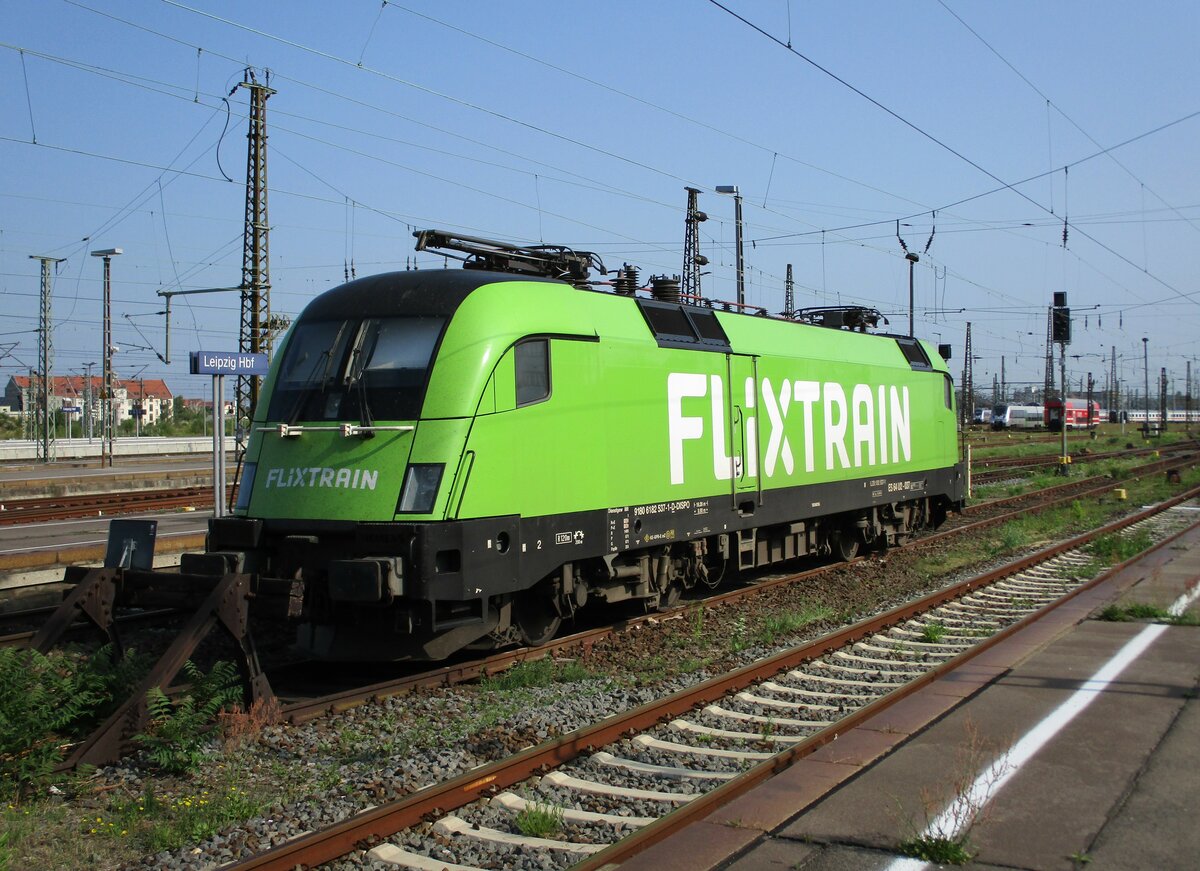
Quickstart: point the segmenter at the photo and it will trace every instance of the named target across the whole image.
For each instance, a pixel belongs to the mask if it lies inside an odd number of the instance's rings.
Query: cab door
[[[761,479],[759,473],[761,465],[761,448],[759,435],[757,357],[729,353],[726,357],[727,369],[725,380],[728,424],[732,463],[731,494],[737,507],[747,514],[747,503],[751,512],[761,501]]]

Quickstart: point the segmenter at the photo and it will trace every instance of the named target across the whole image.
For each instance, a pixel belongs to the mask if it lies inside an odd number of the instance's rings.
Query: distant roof
[[[174,397],[163,379],[116,379],[114,383],[117,388],[126,390],[130,397],[142,397],[168,400]],[[53,376],[51,380],[51,394],[57,396],[79,396],[85,392],[85,386],[88,379],[84,376]],[[29,375],[15,375],[11,377],[19,389],[29,389],[31,381]],[[92,376],[91,381],[91,389],[98,393],[102,386],[103,380],[101,376]]]

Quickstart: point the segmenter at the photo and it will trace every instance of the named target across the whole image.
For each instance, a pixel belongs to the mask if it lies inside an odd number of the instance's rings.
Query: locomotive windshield
[[[419,416],[430,360],[446,319],[433,317],[394,317],[300,322],[291,337],[279,369],[268,412],[271,421],[331,421],[410,420]]]

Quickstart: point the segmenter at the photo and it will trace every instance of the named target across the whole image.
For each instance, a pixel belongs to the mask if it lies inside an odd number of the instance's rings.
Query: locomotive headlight
[[[432,511],[444,469],[444,464],[411,464],[407,470],[395,513],[427,514]]]
[[[252,462],[248,462],[244,464],[238,490],[236,502],[234,506],[235,510],[244,510],[248,508],[252,489],[256,475],[257,463]]]

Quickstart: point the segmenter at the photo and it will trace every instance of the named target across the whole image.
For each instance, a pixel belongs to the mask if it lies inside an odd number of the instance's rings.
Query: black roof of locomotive
[[[511,281],[555,283],[569,287],[565,282],[553,279],[474,269],[398,271],[363,277],[333,288],[319,295],[304,308],[298,320],[325,320],[350,316],[385,317],[402,315],[450,317],[471,292],[484,285]]]

